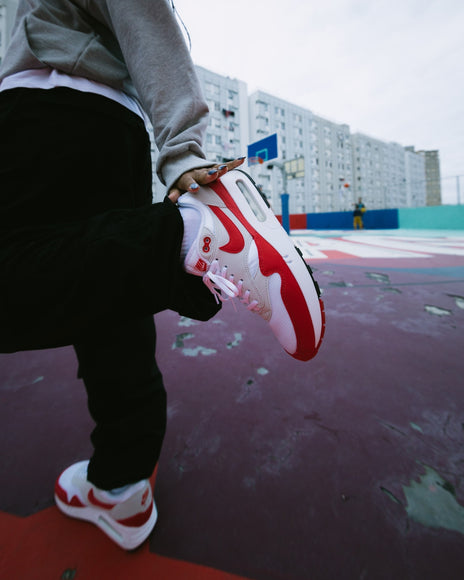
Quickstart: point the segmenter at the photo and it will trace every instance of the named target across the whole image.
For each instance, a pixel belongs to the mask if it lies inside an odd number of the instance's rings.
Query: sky
[[[359,132],[384,141],[392,141],[405,146],[414,145],[417,150],[440,150],[443,203],[458,203],[456,176],[460,174],[460,200],[464,205],[464,0],[267,0],[175,0],[176,7],[190,34],[194,63],[219,74],[247,82],[249,93],[261,90],[305,108],[331,121],[349,124],[351,132]]]

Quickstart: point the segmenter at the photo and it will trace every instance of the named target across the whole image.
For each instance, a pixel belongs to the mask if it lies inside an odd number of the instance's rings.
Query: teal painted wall
[[[403,229],[441,229],[464,230],[464,205],[459,205],[451,206],[445,205],[443,206],[434,206],[418,208],[403,208],[398,210],[399,214],[399,227]]]

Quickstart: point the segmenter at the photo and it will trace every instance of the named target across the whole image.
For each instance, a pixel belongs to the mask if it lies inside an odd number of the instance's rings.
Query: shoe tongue
[[[248,264],[251,276],[254,278],[256,274],[259,266],[259,259],[257,247],[255,242],[253,241],[250,246],[250,248],[248,258]]]

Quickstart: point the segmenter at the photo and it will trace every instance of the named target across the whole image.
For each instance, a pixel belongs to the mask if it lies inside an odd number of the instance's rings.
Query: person
[[[68,466],[55,481],[55,500],[59,509],[67,515],[92,522],[123,549],[134,549],[146,539],[155,525],[157,513],[149,480],[158,462],[166,427],[166,392],[155,356],[156,334],[153,315],[167,308],[204,322],[216,315],[224,299],[236,297],[266,320],[286,351],[303,361],[317,353],[324,330],[324,314],[319,290],[303,260],[295,252],[246,174],[237,172],[244,158],[218,164],[206,159],[202,146],[209,113],[171,1],[165,0],[132,0],[129,10],[126,0],[20,0],[11,41],[0,69],[0,277],[0,351],[5,353],[72,345],[78,360],[78,376],[83,379],[95,428],[91,434],[93,457]],[[152,124],[159,153],[155,169],[168,194],[162,202],[153,203],[150,145],[146,124],[147,115]]]
[[[357,204],[353,204],[355,209],[354,208],[353,217],[353,225],[354,229],[363,229],[364,226],[363,221],[363,214],[364,214],[366,210],[365,206],[362,202],[362,198],[360,197],[359,196]]]

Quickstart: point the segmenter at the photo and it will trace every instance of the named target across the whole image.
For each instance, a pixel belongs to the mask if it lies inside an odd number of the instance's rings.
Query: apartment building
[[[425,157],[416,152],[414,146],[407,146],[405,150],[406,187],[407,207],[420,207],[426,205]]]
[[[209,125],[207,131],[205,145],[205,151],[207,158],[217,162],[221,162],[233,159],[246,154],[249,141],[248,120],[248,102],[247,85],[242,81],[217,74],[202,67],[195,66],[210,112]]]
[[[426,205],[429,206],[441,205],[441,176],[440,171],[439,150],[431,150],[429,151],[418,151],[418,154],[422,156],[425,160],[426,195]]]
[[[308,194],[313,201],[311,211],[321,212],[342,211],[351,209],[356,194],[353,169],[352,154],[352,145],[349,126],[345,124],[338,124],[313,114],[309,136],[311,144],[310,157],[307,164],[311,166],[311,190]]]
[[[354,178],[354,189],[357,197],[362,197],[365,204],[371,209],[406,207],[407,202],[405,148],[396,143],[387,143],[360,133],[352,134]]]
[[[351,187],[352,179],[352,167],[350,133],[348,125],[335,123],[314,115],[311,111],[258,90],[249,97],[250,138],[253,143],[269,135],[277,133],[279,159],[275,162],[254,165],[250,168],[250,172],[270,201],[275,211],[280,212],[280,194],[284,192],[289,193],[289,208],[291,213],[303,213],[321,211],[336,211],[350,206],[353,194]]]
[[[256,142],[269,135],[276,133],[279,159],[271,161],[273,169],[269,169],[267,163],[254,165],[248,168],[252,176],[269,200],[275,212],[280,213],[281,208],[280,193],[289,193],[290,213],[304,213],[309,202],[308,190],[310,190],[311,172],[307,169],[305,161],[310,155],[310,142],[305,137],[310,129],[312,118],[311,112],[261,91],[258,91],[249,96],[249,112],[250,142]],[[296,171],[292,171],[286,163],[297,159]]]
[[[408,207],[425,205],[425,163],[422,155],[397,143],[388,143],[360,133],[351,134],[349,125],[336,123],[316,115],[310,111],[259,90],[249,96],[249,122],[251,143],[272,134],[277,133],[279,160],[252,166],[249,170],[268,198],[277,214],[281,211],[280,193],[289,193],[289,205],[290,213],[326,212],[351,210],[355,201],[360,197],[370,209]],[[433,156],[429,155],[430,161],[430,183],[436,183],[436,167],[432,163]],[[272,164],[272,170],[267,169]]]

